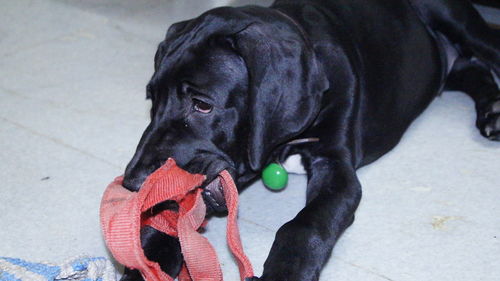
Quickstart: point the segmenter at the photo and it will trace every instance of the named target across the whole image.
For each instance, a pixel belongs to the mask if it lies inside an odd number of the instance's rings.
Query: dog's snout
[[[123,187],[131,191],[138,191],[144,181],[144,179],[128,177],[126,176],[123,181]]]
[[[138,191],[149,174],[161,165],[162,161],[159,161],[159,154],[155,149],[155,145],[158,141],[157,135],[159,135],[158,131],[152,130],[152,125],[150,124],[143,134],[143,135],[132,158],[128,164],[125,170],[123,185],[126,189],[133,191]]]
[[[127,165],[124,176],[123,185],[125,188],[131,191],[138,191],[147,177],[149,173],[149,171],[146,167],[136,160],[135,156],[131,162]]]

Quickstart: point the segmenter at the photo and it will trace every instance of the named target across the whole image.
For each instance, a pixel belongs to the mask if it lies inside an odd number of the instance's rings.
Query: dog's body
[[[148,87],[149,94],[153,101],[152,119],[125,174],[125,187],[136,191],[147,176],[169,157],[174,157],[181,166],[191,171],[207,174],[211,181],[223,167],[229,169],[241,189],[255,180],[264,166],[277,158],[282,159],[291,154],[301,154],[308,175],[307,205],[294,219],[279,229],[260,281],[318,280],[320,272],[340,234],[354,221],[354,214],[361,197],[361,187],[356,176],[357,169],[376,160],[394,147],[410,124],[443,89],[462,90],[474,98],[478,114],[477,125],[483,135],[493,140],[500,140],[500,92],[492,74],[500,75],[500,33],[489,28],[467,0],[278,0],[269,8],[257,7],[221,8],[210,11],[196,19],[176,24],[170,29],[155,58],[155,73]],[[143,246],[148,257],[160,262],[163,270],[174,277],[178,274],[182,260],[177,239],[144,228],[142,235]],[[301,138],[319,138],[320,141],[291,146],[287,142]],[[138,272],[127,270],[122,280],[142,280]]]

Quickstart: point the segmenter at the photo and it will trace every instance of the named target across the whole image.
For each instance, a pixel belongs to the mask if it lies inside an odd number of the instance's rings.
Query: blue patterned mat
[[[14,258],[0,257],[0,281],[71,281],[75,280],[82,281],[115,281],[116,279],[114,268],[110,261],[102,257],[98,257],[78,256],[58,265],[44,262],[38,263],[30,262],[20,259]]]

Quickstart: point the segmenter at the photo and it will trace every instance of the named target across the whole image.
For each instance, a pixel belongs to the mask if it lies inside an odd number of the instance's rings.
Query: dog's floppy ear
[[[242,56],[248,69],[249,77],[249,104],[250,128],[248,144],[248,156],[251,169],[257,171],[266,163],[267,159],[274,148],[304,131],[316,117],[319,111],[322,93],[328,89],[329,84],[325,74],[319,64],[311,47],[298,29],[293,28],[287,25],[259,22],[254,22],[233,36],[236,51]]]
[[[172,24],[169,28],[166,35],[164,40],[159,44],[154,58],[154,64],[155,70],[156,72],[159,68],[163,59],[167,53],[168,51],[170,42],[179,35],[192,20],[185,20],[187,21],[183,21]]]

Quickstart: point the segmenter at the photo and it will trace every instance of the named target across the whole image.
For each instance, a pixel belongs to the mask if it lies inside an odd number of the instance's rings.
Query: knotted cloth
[[[200,186],[206,178],[204,175],[190,173],[178,167],[173,159],[168,159],[166,163],[154,172],[147,178],[138,192],[132,192],[122,187],[123,177],[116,178],[107,188],[103,196],[100,209],[101,225],[107,246],[117,261],[131,269],[138,269],[146,281],[173,281],[172,277],[162,271],[159,264],[147,259],[141,246],[140,235],[141,227],[150,226],[169,235],[179,238],[181,249],[184,259],[184,263],[178,281],[223,281],[222,272],[214,249],[206,238],[197,231],[205,221],[206,207],[202,198]],[[237,222],[238,192],[230,174],[226,171],[222,171],[219,175],[228,209],[227,230],[227,239],[229,247],[238,264],[241,280],[253,277],[253,269],[247,257],[244,253],[240,238]],[[170,200],[176,201],[179,207],[178,211],[166,210],[154,213],[152,209],[155,205]]]

